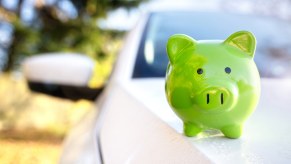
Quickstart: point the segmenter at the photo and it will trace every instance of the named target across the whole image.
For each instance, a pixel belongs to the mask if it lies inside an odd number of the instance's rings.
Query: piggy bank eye
[[[226,66],[225,71],[228,75],[229,74],[231,73],[231,68],[227,67]]]
[[[202,74],[203,73],[203,69],[202,68],[198,68],[197,71],[198,74]]]

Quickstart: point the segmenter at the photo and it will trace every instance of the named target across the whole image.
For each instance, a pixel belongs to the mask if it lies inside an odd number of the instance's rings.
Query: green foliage
[[[52,52],[75,52],[84,54],[98,60],[105,59],[114,54],[117,49],[109,48],[106,47],[111,47],[119,41],[123,33],[114,31],[103,31],[98,28],[97,21],[100,17],[104,17],[108,11],[121,7],[131,8],[138,5],[140,1],[113,0],[109,1],[105,0],[71,0],[69,1],[77,12],[76,17],[70,16],[60,9],[58,6],[62,1],[57,1],[52,5],[46,5],[40,0],[36,0],[34,8],[36,15],[31,22],[24,22],[21,18],[21,12],[23,0],[21,2],[16,10],[8,10],[1,6],[1,0],[0,1],[0,14],[6,16],[4,20],[5,22],[9,22],[13,28],[10,45],[8,47],[6,51],[8,56],[4,71],[9,71],[18,66],[21,60],[27,56],[43,53]]]

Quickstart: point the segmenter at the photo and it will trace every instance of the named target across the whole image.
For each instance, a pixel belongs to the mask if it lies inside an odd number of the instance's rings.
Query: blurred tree
[[[24,57],[40,53],[59,51],[69,51],[82,53],[96,59],[100,59],[110,52],[107,47],[109,42],[117,36],[120,36],[119,32],[102,30],[97,27],[97,20],[100,18],[105,16],[108,11],[121,7],[130,8],[137,6],[142,0],[137,1],[127,0],[57,0],[47,5],[44,0],[35,0],[33,5],[34,15],[30,21],[25,21],[24,19],[26,12],[23,11],[26,0],[19,0],[15,8],[8,8],[3,5],[5,0],[0,0],[0,25],[7,22],[12,29],[10,37],[9,43],[0,43],[0,47],[6,54],[6,61],[4,65],[3,71],[11,71]],[[62,9],[62,4],[66,2],[66,6],[71,6],[70,11],[76,14],[69,14]]]

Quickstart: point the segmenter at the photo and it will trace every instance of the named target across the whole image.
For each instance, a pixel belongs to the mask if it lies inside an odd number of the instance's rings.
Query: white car
[[[119,56],[112,75],[107,86],[96,102],[96,109],[80,122],[66,139],[60,163],[172,163],[289,163],[291,159],[291,107],[290,103],[291,93],[291,23],[268,17],[249,15],[240,15],[216,12],[199,12],[174,10],[176,11],[154,12],[144,16],[133,30],[129,33]],[[164,88],[165,78],[165,72],[168,62],[165,48],[167,40],[172,34],[183,33],[191,36],[197,40],[218,39],[225,40],[231,33],[241,30],[247,30],[253,32],[257,38],[257,49],[255,58],[261,77],[261,96],[258,107],[246,123],[245,130],[242,137],[238,139],[227,139],[218,131],[207,131],[196,137],[185,137],[182,131],[182,122],[172,111],[166,100]]]

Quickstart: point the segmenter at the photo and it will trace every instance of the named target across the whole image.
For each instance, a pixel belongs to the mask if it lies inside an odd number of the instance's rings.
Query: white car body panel
[[[63,153],[60,159],[59,163],[68,164],[66,163],[75,164],[82,164],[101,163],[101,159],[99,157],[99,153],[97,145],[96,131],[96,127],[95,127],[98,114],[98,110],[92,110],[91,112],[87,114],[87,116],[83,118],[80,123],[75,126],[74,128],[70,133],[70,134],[65,140],[63,144]]]
[[[104,163],[179,163],[210,163],[210,161],[187,141],[184,136],[178,134],[170,127],[149,111],[147,107],[142,104],[130,94],[122,87],[117,84],[112,87],[113,90],[110,94],[111,101],[105,104],[106,109],[106,113],[101,131],[100,132],[100,142]]]
[[[135,58],[134,55],[138,49],[139,41],[141,37],[144,26],[148,16],[144,16],[144,19],[140,20],[136,27],[132,31],[128,33],[125,39],[123,48],[120,53],[118,58],[119,58],[114,69],[114,72],[107,86],[100,97],[96,103],[96,111],[90,113],[75,127],[73,129],[65,140],[63,145],[63,149],[59,163],[64,164],[71,163],[69,164],[100,163],[104,163],[103,161],[102,152],[100,151],[99,138],[99,132],[102,126],[103,119],[103,115],[105,115],[107,110],[106,103],[110,103],[110,94],[112,90],[114,83],[119,82],[129,82],[132,71],[129,71],[134,62]],[[84,155],[81,151],[85,151],[88,155]],[[127,58],[128,54],[132,56],[131,58]],[[87,135],[81,135],[85,133]]]
[[[222,136],[224,135],[217,131],[208,131],[203,133],[196,137],[185,137],[185,139],[192,143],[193,148],[197,149],[213,162],[218,163],[289,163],[291,156],[291,126],[290,122],[291,108],[290,104],[291,90],[291,80],[273,79],[262,79],[261,83],[262,95],[257,109],[247,122],[243,136],[238,139],[229,139]],[[183,125],[181,120],[176,116],[167,103],[164,91],[164,79],[149,79],[147,80],[135,80],[129,84],[126,90],[142,104],[153,114],[159,118],[161,122],[165,123],[179,134],[183,136]]]
[[[247,122],[243,136],[238,139],[230,139],[224,138],[220,132],[214,131],[208,131],[196,137],[185,137],[182,132],[182,122],[173,112],[167,103],[164,91],[164,78],[156,78],[132,79],[132,72],[141,37],[147,17],[146,15],[128,36],[120,55],[113,74],[109,83],[104,93],[99,101],[101,115],[94,117],[89,125],[83,126],[81,132],[75,133],[67,143],[67,145],[74,144],[74,140],[77,140],[79,135],[84,132],[92,131],[90,140],[84,138],[83,147],[84,152],[80,154],[71,155],[66,146],[60,162],[75,161],[71,163],[174,163],[257,163],[289,163],[291,156],[291,124],[289,123],[291,112],[290,102],[291,92],[291,80],[275,79],[261,79],[261,98],[257,109]],[[101,158],[89,161],[83,153],[90,153],[98,157],[101,153]],[[71,157],[76,160],[63,160]],[[94,149],[89,148],[94,144]],[[88,154],[88,158],[93,156]],[[86,150],[86,145],[89,145]]]

